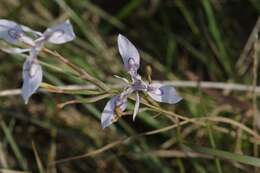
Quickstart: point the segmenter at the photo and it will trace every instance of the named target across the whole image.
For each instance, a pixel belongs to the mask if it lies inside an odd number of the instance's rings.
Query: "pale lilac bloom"
[[[43,74],[41,65],[38,62],[37,58],[33,56],[37,55],[35,54],[33,54],[31,50],[29,57],[26,60],[23,65],[23,81],[22,92],[22,96],[25,102],[25,104],[27,104],[29,99],[32,94],[36,92],[36,91],[39,87],[42,81]]]
[[[117,106],[119,107],[121,111],[124,111],[126,109],[127,103],[127,97],[123,98],[125,99],[119,98],[122,97],[122,94],[119,95],[113,96],[107,103],[104,109],[101,117],[102,127],[104,128],[108,126],[113,122],[114,116],[110,116],[113,115],[114,115],[115,110]]]
[[[26,42],[27,45],[29,41],[30,45],[32,43],[32,39],[31,39],[25,35],[25,31],[24,31],[22,26],[12,21],[7,20],[3,19],[0,19],[0,39],[3,39],[8,42],[12,44],[18,44],[20,42]]]
[[[123,91],[122,93],[111,98],[107,103],[102,113],[101,118],[101,122],[102,128],[105,128],[112,124],[116,114],[115,109],[118,108],[123,112],[127,106],[127,97],[131,94],[135,92],[136,94],[136,102],[134,108],[133,116],[133,120],[134,120],[139,110],[140,100],[139,91],[146,92],[150,97],[156,101],[161,102],[172,104],[179,102],[182,98],[177,94],[175,89],[173,86],[160,84],[161,83],[152,83],[150,84],[142,80],[140,75],[137,72],[139,68],[140,64],[140,56],[137,50],[133,44],[125,37],[119,33],[118,40],[118,46],[120,54],[123,60],[124,66],[127,71],[130,74],[132,82],[128,82],[128,80],[124,78],[118,77],[124,80],[128,85]]]
[[[22,96],[26,104],[27,104],[30,97],[39,87],[42,81],[43,74],[42,69],[37,59],[37,56],[43,47],[46,42],[56,44],[61,44],[74,40],[75,36],[72,26],[69,20],[66,20],[65,22],[49,28],[43,33],[35,31],[26,26],[20,25],[12,21],[7,20],[3,19],[0,19],[0,39],[3,39],[8,42],[12,44],[16,44],[23,43],[31,47],[30,49],[13,48],[9,49],[1,49],[8,53],[20,54],[22,53],[29,52],[29,56],[27,56],[26,60],[23,66],[23,77]],[[33,38],[29,37],[28,34],[32,34]]]

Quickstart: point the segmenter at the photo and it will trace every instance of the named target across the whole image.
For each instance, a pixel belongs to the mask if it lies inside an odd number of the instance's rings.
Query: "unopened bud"
[[[146,68],[146,73],[148,82],[151,83],[152,81],[151,77],[152,75],[152,67],[149,65],[147,65]]]

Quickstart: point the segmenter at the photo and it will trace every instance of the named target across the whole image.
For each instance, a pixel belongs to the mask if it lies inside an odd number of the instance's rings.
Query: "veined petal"
[[[19,40],[19,38],[23,35],[23,31],[21,27],[21,26],[16,23],[15,22],[3,19],[0,19],[0,38],[3,39],[8,42],[12,44],[17,44]]]
[[[113,119],[115,115],[116,102],[118,98],[118,96],[115,96],[111,98],[107,103],[101,115],[101,124],[103,129],[107,127],[113,123]]]
[[[134,45],[124,36],[120,34],[118,36],[118,47],[121,57],[122,57],[125,69],[132,75],[130,76],[137,75],[137,71],[140,65],[140,57],[138,51]]]
[[[57,25],[53,27],[47,29],[43,34],[43,35],[48,42],[55,44],[62,44],[71,41],[75,38],[75,34],[73,30],[73,28],[69,20],[64,21],[66,22]]]
[[[134,109],[133,117],[133,121],[134,121],[137,114],[139,110],[140,102],[140,97],[138,92],[136,92],[136,101]]]
[[[41,66],[39,64],[36,59],[34,59],[28,58],[25,62],[23,66],[23,81],[22,92],[22,96],[26,105],[28,102],[28,101],[32,94],[34,94],[39,87],[42,81],[43,74]]]
[[[125,109],[127,108],[127,100],[128,94],[127,94],[124,92],[122,92],[118,97],[116,104],[116,106],[118,106],[122,112],[126,110]]]
[[[127,105],[127,96],[129,96],[124,94],[126,93],[123,92],[119,95],[117,95],[111,98],[107,103],[102,113],[101,118],[101,124],[103,129],[107,127],[113,123],[113,119],[114,119],[116,113],[115,110],[117,107],[121,109],[119,110],[122,112],[126,109]]]
[[[29,37],[25,35],[25,32],[32,32],[36,33],[36,31],[31,30],[29,27],[20,25],[12,21],[7,20],[3,19],[0,19],[0,38],[1,38],[8,42],[12,44],[17,44],[18,42],[22,42],[32,46],[34,45],[34,41]]]
[[[174,87],[169,85],[163,85],[159,83],[155,83],[150,85],[149,84],[147,92],[150,97],[159,102],[169,103],[170,104],[174,104],[183,99],[179,95],[178,96]]]

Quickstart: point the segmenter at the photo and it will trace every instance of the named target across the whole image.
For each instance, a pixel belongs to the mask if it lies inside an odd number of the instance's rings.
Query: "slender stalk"
[[[185,88],[183,89],[190,88],[198,88],[198,86],[201,88],[207,88],[225,90],[238,91],[245,92],[252,91],[253,86],[249,85],[246,85],[234,83],[215,82],[203,81],[199,82],[193,81],[160,81],[163,85],[164,84],[172,85],[179,88]],[[98,89],[97,85],[93,84],[85,84],[83,85],[74,85],[58,86],[54,86],[58,89],[65,90],[72,90],[70,91],[77,90],[81,90]],[[11,90],[6,90],[0,91],[0,97],[10,96],[14,95],[18,95],[21,93],[20,89],[9,89]],[[122,83],[118,83],[120,84],[109,85],[105,85],[109,88],[121,88],[125,85]],[[260,93],[260,87],[256,85],[255,89],[255,93],[257,97]],[[155,82],[159,82],[159,81],[155,81]]]
[[[108,91],[109,89],[109,88],[106,84],[99,80],[95,78],[85,71],[85,70],[78,66],[74,64],[70,61],[57,52],[52,51],[46,48],[43,48],[43,50],[44,52],[49,54],[57,58],[58,58],[59,61],[69,66],[76,74],[76,75],[82,79],[86,80],[94,84],[104,91]]]
[[[259,45],[260,41],[258,39],[258,35],[256,35],[256,39],[254,45],[253,65],[253,80],[252,87],[253,85],[252,91],[252,95],[253,113],[253,127],[255,132],[257,132],[257,122],[260,117],[259,117],[257,109],[257,99],[255,91],[257,83],[257,79],[258,75],[257,76],[258,64],[258,51],[260,44]],[[253,152],[255,157],[258,157],[258,146],[255,142],[253,149]],[[256,166],[255,168],[255,172],[258,172],[258,168]]]
[[[213,135],[212,130],[209,124],[207,124],[207,128],[209,135],[210,142],[213,149],[217,149],[216,148],[215,140]],[[213,159],[215,160],[215,162],[218,173],[223,173],[222,168],[220,162],[221,161],[217,158]]]

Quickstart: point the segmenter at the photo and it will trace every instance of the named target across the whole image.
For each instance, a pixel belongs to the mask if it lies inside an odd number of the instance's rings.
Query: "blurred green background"
[[[126,76],[117,48],[116,40],[118,33],[125,35],[134,43],[141,53],[141,66],[140,73],[145,77],[145,66],[150,65],[153,69],[153,79],[173,81],[179,80],[225,82],[231,82],[251,85],[253,80],[252,68],[254,50],[250,49],[245,55],[241,55],[260,13],[260,0],[113,0],[51,0],[0,0],[0,18],[12,20],[30,27],[36,30],[43,31],[48,27],[69,18],[72,22],[77,38],[74,42],[56,46],[47,45],[51,50],[55,50],[99,79],[109,84],[115,82],[114,75]],[[108,172],[118,173],[137,172],[148,173],[166,172],[196,173],[247,172],[258,171],[254,167],[228,159],[224,160],[214,158],[212,153],[202,154],[196,152],[189,154],[186,145],[205,146],[209,148],[224,150],[230,153],[256,156],[253,143],[254,139],[237,128],[228,124],[215,123],[204,127],[192,123],[175,129],[153,135],[136,137],[132,139],[125,141],[106,151],[99,151],[98,149],[119,140],[151,130],[155,130],[174,124],[171,119],[148,111],[139,113],[136,121],[132,122],[132,116],[118,120],[119,122],[104,130],[100,127],[100,116],[103,108],[108,98],[91,104],[83,104],[69,105],[59,110],[57,104],[76,98],[88,98],[85,94],[59,94],[43,92],[33,95],[28,105],[24,105],[23,101],[19,95],[0,97],[1,102],[0,109],[0,168],[7,170],[18,170],[28,172],[72,173],[77,172],[95,172],[99,173]],[[207,117],[213,116],[226,117],[252,128],[253,113],[252,96],[251,92],[242,92],[180,87],[176,89],[185,99],[176,105],[161,105],[166,110],[173,111],[190,118]],[[0,91],[20,88],[22,81],[22,67],[23,59],[18,56],[12,56],[0,51]],[[44,64],[44,82],[55,85],[88,84],[84,81],[49,67],[51,65],[65,69],[63,65],[47,54],[41,54],[40,59]],[[91,152],[98,151],[88,157],[51,165],[54,161]],[[132,101],[128,108],[131,113],[133,106]],[[32,141],[37,149],[33,150]]]

